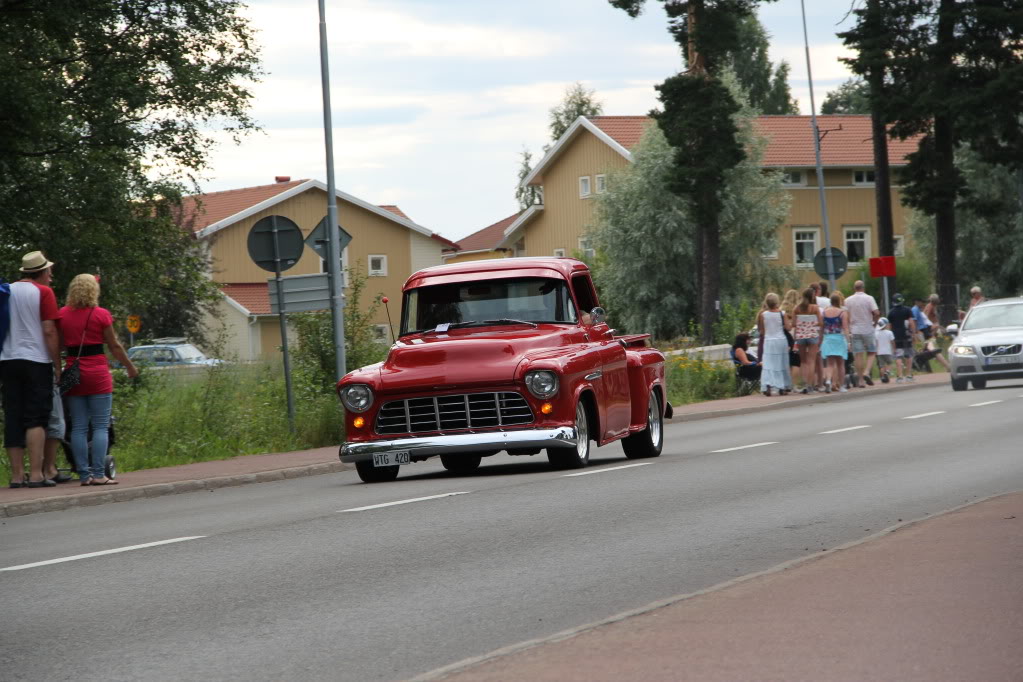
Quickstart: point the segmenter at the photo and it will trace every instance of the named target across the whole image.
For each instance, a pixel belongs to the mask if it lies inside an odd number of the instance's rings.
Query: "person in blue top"
[[[915,305],[911,307],[911,312],[919,333],[922,335],[924,340],[929,340],[932,336],[932,324],[925,314],[924,309],[927,303],[926,299],[919,298],[915,298]]]

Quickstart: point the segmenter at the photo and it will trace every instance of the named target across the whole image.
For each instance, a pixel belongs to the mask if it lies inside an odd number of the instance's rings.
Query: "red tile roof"
[[[386,210],[402,218],[414,223],[398,206],[394,205],[379,205],[379,208]]]
[[[817,117],[819,129],[823,135],[821,143],[822,165],[831,167],[873,166],[872,135],[869,115],[822,115]],[[756,127],[759,133],[769,139],[763,163],[766,167],[811,167],[816,164],[809,115],[757,116]],[[605,133],[628,150],[637,144],[646,128],[654,121],[647,116],[594,116],[589,119]],[[917,138],[911,138],[904,141],[888,139],[889,163],[894,166],[906,165],[905,156],[917,149]]]
[[[198,232],[208,226],[227,218],[303,183],[309,181],[301,179],[267,185],[188,196],[184,197],[182,201],[183,224],[194,232]]]
[[[491,250],[503,239],[504,231],[520,214],[521,212],[507,217],[464,238],[457,243],[457,247],[463,251],[474,251]]]
[[[223,285],[220,291],[254,315],[270,315],[271,311],[268,286],[266,283],[234,283]]]

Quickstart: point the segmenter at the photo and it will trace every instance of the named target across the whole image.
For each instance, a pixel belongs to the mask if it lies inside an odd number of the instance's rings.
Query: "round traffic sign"
[[[287,270],[297,263],[302,254],[304,243],[301,231],[293,221],[283,216],[273,215],[262,218],[253,225],[248,236],[247,245],[250,258],[261,268],[272,272],[276,271],[278,261],[280,271]]]
[[[830,247],[835,279],[841,276],[847,271],[848,261],[846,254],[836,247]],[[828,249],[822,248],[814,255],[814,269],[817,274],[822,277],[829,277],[827,258]]]
[[[141,328],[141,321],[139,315],[129,315],[126,319],[126,326],[129,332],[133,334],[138,333]]]

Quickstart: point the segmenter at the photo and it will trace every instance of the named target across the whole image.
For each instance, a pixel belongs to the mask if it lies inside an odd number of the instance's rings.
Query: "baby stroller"
[[[76,473],[76,467],[71,446],[71,430],[72,426],[66,397],[62,398],[65,417],[65,432],[61,442],[61,446],[68,464],[68,469],[57,469],[72,474]],[[104,464],[105,476],[110,479],[115,479],[117,474],[116,460],[111,453],[116,440],[114,424],[115,419],[111,414],[108,435],[108,449]],[[89,448],[92,448],[92,427],[90,424],[88,435]]]
[[[847,356],[845,362],[845,380],[844,384],[846,388],[853,388],[859,385],[859,379],[855,365],[854,354],[850,351]]]

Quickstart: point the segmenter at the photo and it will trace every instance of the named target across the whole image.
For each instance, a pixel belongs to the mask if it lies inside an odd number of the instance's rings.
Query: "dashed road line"
[[[188,536],[118,548],[65,557],[3,568],[0,568],[0,571],[14,571],[49,565],[118,553],[181,542],[198,539],[200,539],[207,536]]]
[[[652,464],[652,462],[643,462],[641,463],[630,464],[600,469],[595,469],[583,472],[562,475],[565,477],[571,477],[595,474],[641,466]]]
[[[761,442],[757,443],[734,447],[716,450],[711,451],[711,453],[720,453],[752,448],[775,444],[779,442]]]
[[[992,401],[988,401],[972,404],[968,406],[972,407],[977,407],[989,405],[999,403],[1003,400],[990,400]]]
[[[946,413],[943,411],[933,411],[935,412],[930,412],[914,415],[903,417],[904,420],[922,418]]]
[[[838,433],[868,428],[872,425],[858,425],[854,426],[819,432],[818,435],[822,435]]]
[[[360,507],[340,510],[336,513],[356,512],[375,509],[392,506],[401,505],[417,502],[436,499],[458,495],[469,494],[470,491],[463,491],[459,492],[453,492],[430,496],[415,498]]]

